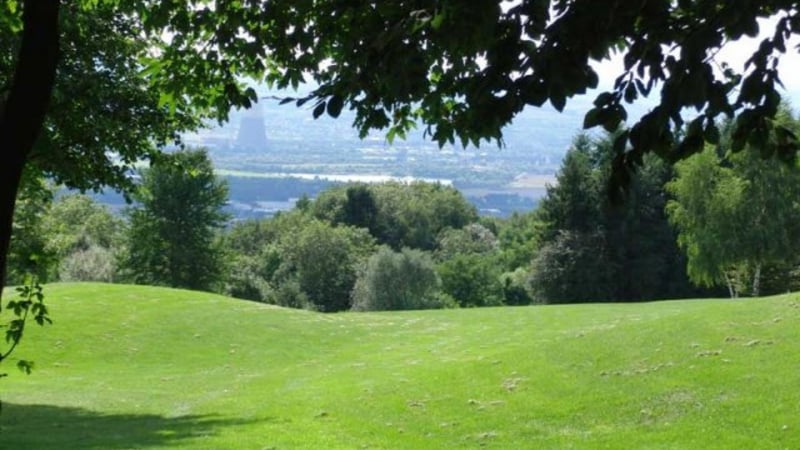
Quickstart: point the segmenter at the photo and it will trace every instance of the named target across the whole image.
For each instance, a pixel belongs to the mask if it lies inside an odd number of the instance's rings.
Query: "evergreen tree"
[[[588,136],[581,134],[575,140],[572,147],[565,156],[562,166],[557,175],[557,183],[553,186],[548,186],[546,195],[539,204],[540,216],[547,224],[544,235],[544,239],[553,240],[561,229],[581,233],[589,233],[595,231],[600,223],[600,214],[603,201],[595,171],[596,167],[592,159],[592,144]]]
[[[608,286],[611,277],[606,244],[602,231],[602,206],[604,202],[595,163],[596,157],[591,140],[585,135],[579,135],[566,155],[561,169],[557,175],[557,185],[548,186],[546,195],[540,203],[539,214],[545,225],[542,235],[543,246],[539,251],[533,263],[532,284],[535,295],[540,300],[552,303],[586,301],[611,300],[613,295],[612,289]]]
[[[563,166],[557,176],[557,185],[549,187],[540,207],[539,216],[545,223],[542,233],[542,245],[533,264],[532,287],[540,301],[555,302],[600,301],[629,301],[690,296],[695,293],[684,272],[682,257],[675,243],[675,235],[668,222],[664,210],[666,196],[663,186],[670,176],[669,167],[654,158],[646,163],[646,167],[633,175],[625,202],[618,205],[609,202],[608,180],[613,158],[613,134],[601,139],[592,140],[585,136],[579,136],[565,158]]]

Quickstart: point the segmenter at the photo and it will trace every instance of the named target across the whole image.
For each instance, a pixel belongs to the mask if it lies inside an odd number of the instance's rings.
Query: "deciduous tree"
[[[643,0],[635,5],[615,0],[523,0],[511,5],[496,0],[427,2],[315,1],[280,0],[241,2],[80,1],[63,6],[58,0],[11,0],[0,9],[0,27],[19,42],[17,57],[6,56],[8,80],[0,127],[5,160],[0,170],[0,258],[6,258],[14,203],[21,173],[41,132],[56,77],[59,44],[67,42],[58,25],[58,9],[76,8],[64,17],[91,17],[95,10],[107,8],[136,25],[131,41],[143,45],[130,65],[133,80],[146,81],[158,103],[172,113],[225,119],[231,107],[250,105],[257,94],[240,82],[243,75],[281,87],[296,86],[310,77],[318,87],[309,95],[296,100],[296,104],[312,104],[314,117],[326,113],[337,118],[346,106],[355,110],[355,125],[363,135],[370,129],[388,129],[389,137],[402,136],[418,123],[439,144],[456,141],[502,140],[502,129],[527,105],[540,106],[548,102],[561,111],[569,98],[598,86],[598,76],[591,63],[621,52],[625,64],[612,89],[599,95],[585,119],[585,127],[602,126],[614,132],[627,117],[626,105],[657,92],[659,104],[617,138],[613,158],[612,186],[627,186],[632,170],[651,151],[673,161],[701,150],[705,142],[717,143],[720,135],[716,118],[737,115],[733,144],[736,149],[751,141],[769,153],[792,155],[798,146],[794,133],[773,121],[780,102],[778,60],[786,50],[788,39],[800,31],[800,15],[793,1],[735,2],[706,2]],[[758,19],[776,16],[776,30],[764,38],[741,74],[726,65],[717,71],[715,54],[726,43],[759,33]],[[107,180],[83,165],[74,171],[77,185]],[[57,162],[71,151],[60,147],[47,158]],[[123,163],[147,154],[147,150],[132,153]],[[96,70],[103,70],[104,63],[88,57]],[[687,120],[683,114],[690,107],[699,112]]]
[[[668,204],[669,218],[679,231],[678,241],[688,258],[687,272],[695,283],[708,286],[727,284],[731,296],[737,296],[741,288],[734,278],[744,275],[750,276],[749,290],[754,295],[759,295],[762,273],[769,264],[794,264],[800,237],[800,209],[797,204],[800,193],[800,168],[795,164],[786,164],[776,160],[761,158],[759,149],[735,153],[726,145],[716,148],[710,148],[677,165],[677,176],[667,187],[675,199]],[[784,127],[797,128],[797,123],[785,108],[780,116]],[[730,140],[724,139],[723,144],[730,144]]]
[[[499,263],[498,253],[490,254],[474,254],[458,254],[447,260],[437,265],[437,271],[442,282],[442,291],[454,299],[460,307],[470,307],[499,306],[503,304],[504,298],[503,286],[501,282],[502,269]]]
[[[351,309],[351,292],[355,283],[359,266],[367,259],[374,249],[374,240],[365,229],[342,226],[335,227],[322,221],[314,220],[306,223],[304,227],[282,236],[278,244],[281,255],[281,265],[272,280],[279,290],[282,285],[295,283],[312,307],[324,312],[332,312]]]
[[[227,201],[227,185],[214,175],[213,168],[204,150],[186,150],[162,156],[160,163],[141,172],[141,184],[133,196],[139,204],[128,212],[130,222],[122,267],[134,282],[204,290],[211,290],[220,280],[222,271],[221,250],[214,245],[215,235],[225,223],[228,216],[221,210]]]
[[[440,283],[431,255],[419,250],[407,249],[397,252],[387,247],[382,247],[369,258],[365,266],[361,271],[352,291],[353,309],[362,311],[377,310],[395,310],[444,308],[439,294]]]
[[[9,250],[5,283],[12,285],[20,285],[25,283],[26,276],[34,276],[39,282],[46,283],[53,270],[57,258],[49,244],[45,230],[45,218],[50,210],[53,196],[53,189],[43,179],[33,172],[28,172],[22,181],[13,228],[14,233]]]
[[[314,216],[332,223],[366,227],[379,243],[388,245],[397,250],[405,247],[432,250],[436,247],[438,234],[448,228],[458,229],[470,223],[476,222],[478,218],[476,210],[459,191],[454,188],[436,183],[416,182],[409,184],[391,182],[374,185],[341,186],[322,193],[316,200],[311,210]]]
[[[106,186],[117,189],[131,189],[130,172],[139,159],[156,156],[159,146],[176,141],[179,132],[199,126],[198,115],[179,111],[171,113],[142,75],[141,59],[149,50],[148,42],[142,40],[143,26],[133,15],[123,13],[115,2],[70,2],[59,5],[60,1],[18,2],[11,0],[0,9],[0,40],[3,50],[0,56],[0,91],[8,97],[2,122],[22,121],[39,100],[39,92],[21,94],[26,105],[22,111],[13,111],[12,100],[21,86],[39,81],[38,87],[27,88],[41,90],[48,65],[57,62],[49,59],[58,57],[47,113],[36,136],[26,150],[12,146],[13,140],[3,137],[4,160],[1,168],[3,182],[0,190],[4,199],[14,194],[14,176],[4,171],[15,171],[20,157],[30,173],[54,179],[58,183],[82,190],[99,190]],[[38,44],[45,47],[32,55],[33,74],[15,76],[15,70],[21,70],[26,53],[24,43],[26,38],[18,32],[20,17],[6,9],[21,4],[33,14],[46,15],[51,22],[58,9],[62,12],[56,23],[49,23],[46,30],[36,32],[39,39],[50,39]],[[0,228],[11,218],[11,211],[4,202],[0,212]],[[27,121],[14,126],[9,132],[16,133],[28,126]],[[2,250],[5,233],[0,233],[0,250]],[[0,267],[5,266],[0,256]]]
[[[114,253],[118,251],[122,241],[123,221],[112,213],[107,206],[98,203],[88,196],[77,194],[70,194],[58,198],[53,204],[43,222],[43,227],[48,249],[52,252],[57,260],[57,278],[64,281],[113,281],[115,273]]]

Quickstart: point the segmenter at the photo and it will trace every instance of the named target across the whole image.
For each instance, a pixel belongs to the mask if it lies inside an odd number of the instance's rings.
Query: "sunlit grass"
[[[157,288],[93,284],[49,285],[45,290],[55,324],[45,329],[32,328],[19,349],[19,356],[37,361],[34,373],[26,377],[4,362],[11,376],[0,381],[0,396],[5,404],[0,418],[0,448],[200,448],[285,449],[510,448],[800,448],[800,304],[794,295],[752,300],[701,300],[642,304],[560,306],[331,315],[284,309],[207,294]]]

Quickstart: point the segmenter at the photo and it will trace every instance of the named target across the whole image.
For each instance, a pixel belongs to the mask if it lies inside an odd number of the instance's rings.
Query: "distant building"
[[[264,116],[261,104],[257,104],[243,113],[241,118],[238,132],[236,136],[235,147],[240,148],[258,150],[263,150],[267,148],[266,130],[264,122]]]

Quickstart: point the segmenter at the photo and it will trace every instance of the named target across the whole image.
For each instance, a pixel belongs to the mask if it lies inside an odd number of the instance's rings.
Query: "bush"
[[[607,257],[607,246],[601,233],[584,233],[561,231],[553,242],[544,245],[533,262],[532,267],[531,286],[537,301],[548,303],[571,303],[613,300],[613,276],[614,270]]]
[[[272,297],[272,288],[266,278],[262,274],[260,269],[261,261],[255,257],[243,255],[233,255],[232,261],[230,262],[223,289],[223,294],[233,297],[242,299],[266,302]]]
[[[310,301],[297,279],[291,279],[282,281],[274,291],[274,296],[267,301],[281,306],[292,308],[315,310],[317,309],[317,305]]]
[[[114,256],[111,251],[103,247],[96,245],[91,245],[83,250],[77,250],[67,255],[62,261],[59,267],[59,278],[63,281],[90,281],[113,282],[115,274]]]
[[[460,254],[438,265],[437,271],[442,281],[442,290],[456,300],[461,307],[499,306],[503,304],[503,290],[500,282],[501,268],[498,256],[494,256],[487,254]]]
[[[530,288],[530,272],[519,266],[515,271],[501,274],[501,283],[503,287],[504,303],[507,305],[527,305],[533,303],[534,299],[532,290]]]
[[[405,248],[400,252],[395,252],[385,246],[367,260],[366,266],[361,272],[355,284],[352,295],[354,310],[364,311],[373,310],[400,310],[441,308],[447,306],[445,298],[438,295],[440,283],[430,256],[424,252]]]
[[[304,228],[282,236],[278,245],[281,257],[280,266],[273,276],[273,285],[277,285],[289,280],[296,280],[300,290],[315,309],[325,312],[334,312],[351,308],[351,295],[357,276],[357,269],[374,250],[374,240],[365,229],[355,228],[348,226],[332,226],[327,223],[315,220],[305,224]]]

